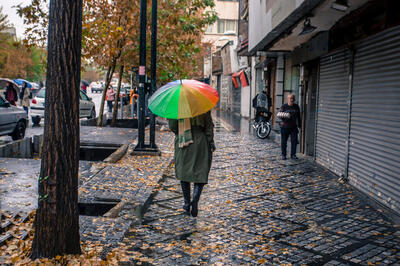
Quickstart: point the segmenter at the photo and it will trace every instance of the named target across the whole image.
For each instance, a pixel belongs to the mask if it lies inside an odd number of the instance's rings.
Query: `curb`
[[[143,204],[136,207],[135,209],[135,213],[136,217],[140,220],[140,223],[143,219],[143,217],[146,212],[150,206],[153,202],[154,197],[155,198],[159,191],[157,188],[166,180],[166,178],[170,177],[170,175],[168,173],[170,168],[172,168],[172,164],[173,158],[168,165],[164,170],[161,177],[158,181],[157,183],[157,187],[154,187],[152,191],[149,196]]]
[[[103,162],[110,163],[114,163],[120,160],[126,153],[129,146],[128,144],[125,144],[120,147],[114,152],[105,159],[104,158]]]

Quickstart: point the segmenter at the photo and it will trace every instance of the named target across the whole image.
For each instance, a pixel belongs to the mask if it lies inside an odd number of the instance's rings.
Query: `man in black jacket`
[[[295,98],[294,94],[290,94],[287,98],[288,98],[288,103],[281,106],[279,115],[280,114],[279,118],[282,120],[280,124],[281,128],[281,148],[282,154],[281,156],[282,160],[286,160],[287,146],[287,141],[290,134],[291,141],[291,159],[297,159],[296,154],[296,149],[298,142],[297,136],[301,125],[301,121],[300,110],[299,106],[295,102]]]

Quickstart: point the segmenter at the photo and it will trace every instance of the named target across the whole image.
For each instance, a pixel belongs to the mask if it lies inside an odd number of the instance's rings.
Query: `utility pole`
[[[145,144],[145,105],[145,93],[147,85],[146,74],[146,41],[147,15],[147,0],[140,0],[140,43],[139,50],[140,48],[139,63],[139,79],[138,90],[139,94],[138,131],[138,141],[133,153],[137,155],[143,154],[150,155],[159,155],[161,154],[155,143],[155,115],[151,113],[150,132],[150,145]],[[156,60],[157,38],[157,0],[152,0],[152,24],[151,31],[152,29],[151,42],[151,86],[149,91],[152,95],[156,88]]]
[[[157,48],[157,0],[152,0],[152,11],[151,34],[151,87],[150,91],[151,95],[156,91],[156,76]],[[152,112],[151,114],[150,121],[150,147],[154,149],[158,149],[155,143],[155,116]]]
[[[135,151],[143,151],[145,148],[145,142],[144,144],[145,138],[145,86],[146,64],[146,38],[147,16],[147,0],[140,0],[140,43],[139,50],[140,48],[139,63],[139,82],[138,86],[139,100],[138,110],[139,109],[138,116],[139,114],[138,121],[138,140],[136,148],[135,146]]]

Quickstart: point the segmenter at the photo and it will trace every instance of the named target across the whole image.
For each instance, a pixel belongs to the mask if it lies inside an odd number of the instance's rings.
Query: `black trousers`
[[[113,106],[113,101],[107,101],[108,108],[108,112],[112,112]]]
[[[297,127],[291,128],[287,128],[281,127],[281,147],[282,155],[286,156],[287,152],[287,141],[290,134],[291,144],[291,156],[295,155],[298,142],[297,135],[298,135],[298,131]]]

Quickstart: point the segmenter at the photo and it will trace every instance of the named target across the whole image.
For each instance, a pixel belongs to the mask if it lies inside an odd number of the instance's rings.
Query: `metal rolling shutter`
[[[352,105],[349,158],[349,178],[352,185],[399,213],[400,213],[400,27],[396,27],[373,36],[359,43],[356,47],[356,53],[354,67],[354,84],[352,96]]]
[[[322,57],[320,63],[320,76],[318,96],[317,123],[316,153],[315,157],[317,162],[339,175],[344,174],[346,157],[346,140],[348,132],[347,128],[348,118],[348,106],[349,84],[348,80],[349,70],[349,56],[346,50],[341,51],[327,56]]]

